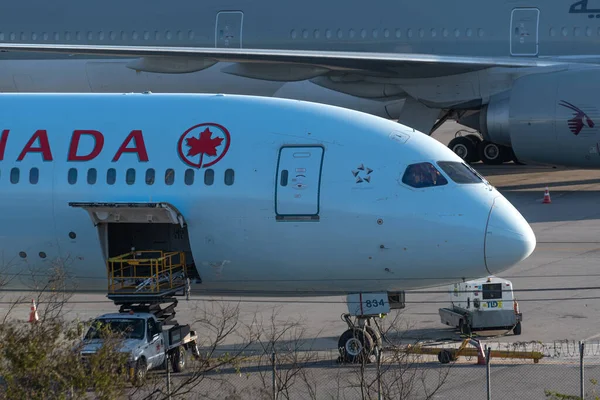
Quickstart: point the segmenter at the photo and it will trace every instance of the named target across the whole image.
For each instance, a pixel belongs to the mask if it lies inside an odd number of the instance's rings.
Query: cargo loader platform
[[[172,301],[175,296],[185,296],[188,280],[187,278],[185,256],[184,252],[169,252],[149,250],[145,251],[135,251],[110,258],[107,263],[108,271],[108,292],[107,297],[117,304],[148,303],[162,303]]]

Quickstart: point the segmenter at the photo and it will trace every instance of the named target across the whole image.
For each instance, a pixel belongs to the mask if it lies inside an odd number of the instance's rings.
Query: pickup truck
[[[139,385],[143,383],[149,370],[167,366],[167,354],[171,360],[173,371],[178,372],[183,371],[186,365],[187,351],[191,350],[194,356],[199,357],[199,352],[197,346],[197,336],[195,332],[190,330],[189,325],[177,325],[167,330],[163,330],[162,324],[153,313],[137,312],[103,314],[95,319],[84,337],[80,353],[83,360],[90,355],[95,353],[102,346],[103,340],[100,334],[99,325],[108,326],[110,331],[122,334],[123,340],[120,351],[130,354],[127,367],[134,384]]]

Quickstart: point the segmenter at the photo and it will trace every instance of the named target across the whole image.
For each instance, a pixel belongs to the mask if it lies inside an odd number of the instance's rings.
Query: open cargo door
[[[182,228],[186,225],[182,214],[172,205],[166,202],[150,203],[146,202],[134,203],[129,202],[125,203],[76,202],[72,202],[68,204],[72,207],[82,208],[87,211],[95,226],[101,223],[162,223],[179,224]]]

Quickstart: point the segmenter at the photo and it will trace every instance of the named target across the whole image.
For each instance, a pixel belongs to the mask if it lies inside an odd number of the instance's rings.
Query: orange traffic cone
[[[486,358],[485,353],[483,347],[479,341],[475,339],[471,339],[470,342],[477,350],[477,361],[476,365],[486,365]]]
[[[549,204],[551,203],[551,199],[549,194],[549,190],[547,186],[545,189],[545,191],[543,201],[542,203],[545,204]]]
[[[482,349],[481,346],[479,346],[477,354],[477,364],[475,365],[486,365],[486,361],[485,354]]]
[[[32,323],[39,321],[39,318],[36,305],[34,299],[32,299],[31,312],[30,310],[29,322]]]

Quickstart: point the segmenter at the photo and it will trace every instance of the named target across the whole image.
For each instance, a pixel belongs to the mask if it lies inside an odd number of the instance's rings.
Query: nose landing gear
[[[374,362],[383,345],[383,336],[378,324],[373,323],[375,318],[382,318],[389,313],[392,308],[404,308],[404,295],[399,293],[367,293],[349,294],[347,298],[348,312],[342,315],[342,319],[346,322],[348,329],[339,337],[338,348],[340,355],[338,361],[345,363],[367,363]]]
[[[341,335],[338,341],[338,347],[340,354],[339,362],[348,363],[369,363],[373,361],[372,357],[376,356],[377,352],[381,351],[382,345],[382,336],[378,329],[371,326],[371,320],[377,316],[356,316],[356,322],[352,322],[350,314],[343,314],[342,317],[348,325],[348,329]]]

